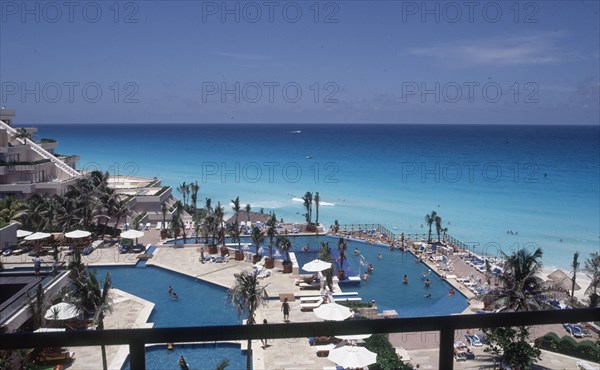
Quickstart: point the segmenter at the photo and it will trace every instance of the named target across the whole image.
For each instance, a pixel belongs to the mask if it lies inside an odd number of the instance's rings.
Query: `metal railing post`
[[[145,362],[145,344],[142,342],[129,342],[130,358],[130,369],[146,369]]]
[[[440,341],[438,369],[443,369],[452,370],[454,363],[454,328],[444,328],[440,330]]]

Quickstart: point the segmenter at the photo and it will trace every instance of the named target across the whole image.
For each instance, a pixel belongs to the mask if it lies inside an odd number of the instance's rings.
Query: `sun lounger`
[[[459,282],[466,282],[470,281],[473,276],[473,274],[472,273],[462,278],[457,278],[456,281]]]
[[[160,230],[162,227],[162,222],[157,222],[156,226],[156,230]]]
[[[300,283],[299,286],[301,290],[310,289],[320,289],[320,283],[318,282],[314,282],[309,284],[307,283]]]
[[[483,346],[479,338],[476,334],[472,334],[474,335],[465,335],[466,338],[470,345],[475,347],[479,347]]]
[[[320,299],[314,302],[301,303],[300,306],[301,310],[312,310],[320,306],[323,302],[323,298],[321,296]]]
[[[226,256],[219,256],[212,259],[212,263],[225,263],[229,262],[229,254],[224,255]]]
[[[362,301],[362,298],[358,297],[350,297],[346,298],[334,298],[334,302],[341,302],[358,301]]]
[[[308,297],[300,297],[300,302],[303,303],[316,302],[323,298],[319,296],[310,296]]]

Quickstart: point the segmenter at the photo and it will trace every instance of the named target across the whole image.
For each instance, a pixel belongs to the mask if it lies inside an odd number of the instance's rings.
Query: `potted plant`
[[[253,257],[253,263],[256,263],[261,260],[262,256],[259,253],[260,244],[264,239],[265,233],[255,226],[252,230],[251,238],[253,241],[256,247],[256,253]]]
[[[238,261],[243,261],[244,259],[244,254],[242,250],[241,252],[241,246],[240,231],[239,227],[237,223],[232,224],[234,225],[229,226],[229,234],[233,243],[237,241],[238,245],[238,247],[236,251],[235,252],[235,260]]]
[[[285,254],[285,259],[282,264],[283,264],[283,273],[291,273],[293,270],[293,266],[292,262],[290,258],[289,251],[291,249],[292,245],[291,241],[287,237],[283,236],[278,236],[276,246],[279,250]]]
[[[347,243],[344,239],[344,238],[340,237],[338,240],[338,246],[339,256],[340,268],[338,271],[338,278],[341,282],[341,280],[345,280],[345,272],[343,269],[343,263],[346,258]]]

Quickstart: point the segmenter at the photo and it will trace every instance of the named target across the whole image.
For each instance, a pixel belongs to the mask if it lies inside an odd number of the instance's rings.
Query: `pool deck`
[[[251,262],[231,260],[227,263],[203,263],[199,262],[200,251],[198,247],[175,248],[166,245],[156,248],[151,259],[147,260],[147,265],[153,265],[200,279],[227,288],[234,284],[234,274],[253,268]],[[336,365],[325,357],[317,357],[317,349],[309,344],[307,338],[270,339],[266,348],[262,348],[260,340],[253,341],[253,369],[319,369]],[[421,369],[437,369],[439,347],[438,332],[416,332],[414,333],[390,333],[390,340],[405,361],[409,361],[414,366],[419,365]],[[105,317],[105,325],[107,329],[146,327],[152,327],[148,320],[155,304],[113,288],[113,312]],[[317,295],[319,291],[311,290],[301,290],[295,284],[296,274],[283,274],[280,269],[274,268],[272,276],[263,279],[260,283],[266,285],[270,299],[265,306],[260,308],[256,315],[257,322],[261,324],[264,318],[270,323],[284,323],[279,300],[274,298],[283,293],[290,293],[296,296]],[[98,265],[134,265],[138,260],[136,254],[119,254],[115,245],[97,249],[88,256],[82,256],[85,263],[91,266]],[[70,351],[75,353],[75,359],[69,369],[95,369],[101,366],[101,352],[99,347],[72,347]],[[435,263],[427,261],[429,268],[441,275],[451,274],[462,277],[472,273],[484,280],[484,275],[474,269],[457,256],[450,256],[455,268],[452,272],[439,271]],[[541,360],[538,364],[548,368],[574,368],[577,359],[544,351]],[[478,359],[455,363],[455,368],[461,369],[489,368],[493,363],[491,358],[479,348],[473,348]],[[110,369],[120,369],[128,354],[128,346],[107,346],[107,356]],[[475,295],[462,284],[453,279],[446,280],[468,298],[470,305],[461,314],[472,314],[481,308],[481,303],[475,299]],[[300,300],[290,301],[291,311],[290,318],[292,322],[316,321],[316,317],[312,311],[300,311]],[[31,257],[26,255],[5,257],[2,260],[13,266],[32,266]],[[146,244],[160,245],[159,230],[148,230],[139,241]],[[560,335],[566,334],[560,324],[536,327],[536,335],[541,335],[552,330]],[[456,331],[456,340],[464,340],[464,333]],[[42,258],[50,263],[50,255]],[[240,343],[245,350],[246,341]],[[61,253],[61,260],[66,257]],[[337,285],[334,290],[339,291]]]

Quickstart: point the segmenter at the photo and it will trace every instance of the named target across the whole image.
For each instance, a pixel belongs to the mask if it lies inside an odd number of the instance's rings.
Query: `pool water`
[[[98,277],[102,282],[107,272],[111,272],[112,280],[112,286],[154,303],[155,305],[150,317],[149,321],[154,323],[154,327],[179,327],[225,325],[236,325],[241,323],[230,305],[226,304],[226,289],[222,287],[188,276],[154,266],[143,266],[139,264],[135,267],[131,266],[114,266],[92,267],[98,272]],[[178,300],[174,301],[168,291],[169,285],[178,296]]]
[[[226,358],[229,360],[229,366],[226,367],[227,370],[240,370],[246,368],[246,355],[240,351],[240,346],[236,344],[229,344],[219,343],[217,344],[187,344],[185,345],[175,344],[173,350],[169,351],[164,345],[151,346],[146,348],[146,369],[151,370],[179,370],[178,360],[182,355],[189,366],[189,370],[211,369],[215,369],[219,363]],[[122,367],[123,370],[130,369],[129,358]]]
[[[357,291],[360,297],[365,301],[375,300],[379,310],[396,310],[400,317],[438,316],[459,313],[468,307],[467,298],[458,291],[452,296],[448,296],[451,286],[433,271],[428,276],[431,282],[430,287],[426,288],[421,274],[429,272],[428,266],[418,261],[415,256],[408,252],[390,251],[389,246],[381,245],[374,245],[361,241],[347,239],[348,245],[347,258],[344,262],[344,270],[348,276],[359,276],[365,272],[367,266],[360,266],[360,257],[353,254],[354,249],[358,248],[365,261],[365,265],[372,264],[374,268],[366,283],[362,281],[360,286],[346,286],[341,289],[345,291]],[[314,236],[303,236],[287,235],[292,243],[291,252],[294,252],[300,267],[314,259],[319,257],[320,242],[328,242],[335,260],[334,265],[336,272],[339,267],[337,260],[339,256],[337,245],[338,237],[326,235]],[[264,249],[262,255],[268,255],[268,238],[259,246]],[[405,286],[402,279],[406,273],[409,283]],[[247,237],[242,237],[242,243],[247,243],[252,241]],[[382,255],[382,259],[377,258],[378,253]],[[309,273],[301,269],[299,273]],[[284,258],[280,255],[275,258]],[[250,248],[254,251],[255,247]]]
[[[361,241],[347,239],[348,245],[343,268],[348,276],[359,276],[366,272],[366,265],[372,264],[374,268],[366,282],[362,281],[360,286],[346,286],[341,289],[345,291],[357,291],[360,297],[365,301],[375,300],[379,310],[396,310],[400,317],[411,317],[447,315],[464,311],[468,305],[466,297],[457,291],[453,296],[448,296],[451,286],[433,271],[427,276],[431,282],[430,286],[426,289],[422,274],[430,272],[428,266],[419,262],[415,256],[408,252],[404,253],[397,250],[391,252],[388,245],[374,245]],[[337,242],[339,237],[325,235],[321,236],[288,236],[292,242],[294,252],[300,267],[314,259],[319,257],[320,242],[328,242],[334,259],[335,270],[339,269]],[[356,247],[364,258],[365,267],[360,265],[361,258],[353,253]],[[409,283],[403,285],[403,278],[406,273]],[[268,253],[268,244],[264,243],[265,253]],[[381,259],[377,258],[378,252],[382,255]],[[308,251],[303,250],[305,246],[309,247]],[[307,273],[301,269],[300,273]]]

